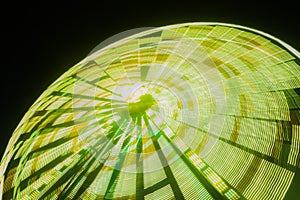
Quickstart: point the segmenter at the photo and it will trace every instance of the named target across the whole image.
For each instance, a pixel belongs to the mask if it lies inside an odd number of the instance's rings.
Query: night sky
[[[144,1],[138,1],[130,3],[126,1],[121,2],[115,1],[67,1],[63,0],[59,2],[50,1],[46,3],[30,4],[11,1],[5,5],[1,5],[1,24],[2,40],[1,44],[3,55],[1,67],[1,100],[2,104],[1,117],[1,142],[0,155],[2,156],[11,135],[25,113],[43,91],[63,73],[87,56],[91,50],[101,42],[109,37],[126,30],[142,27],[153,27],[188,22],[221,22],[237,24],[261,30],[278,38],[289,44],[299,51],[300,45],[299,7],[287,1],[275,1],[271,4],[267,4],[262,1],[242,1],[231,3],[227,1],[220,3],[209,0],[205,3],[201,0],[193,2],[187,1],[166,1],[162,2]],[[300,191],[295,187],[300,185],[300,173],[298,172],[291,188],[287,195],[287,199],[300,195]]]

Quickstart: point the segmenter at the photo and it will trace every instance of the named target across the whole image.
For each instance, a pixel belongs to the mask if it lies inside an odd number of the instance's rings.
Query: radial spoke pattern
[[[5,199],[258,199],[283,199],[300,164],[300,68],[299,53],[281,41],[266,34],[250,29],[232,25],[208,23],[189,23],[151,29],[120,40],[94,52],[64,74],[45,91],[27,112],[13,134],[1,162],[1,196]]]

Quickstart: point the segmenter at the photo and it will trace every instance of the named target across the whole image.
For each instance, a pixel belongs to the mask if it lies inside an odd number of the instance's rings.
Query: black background
[[[300,51],[300,42],[299,15],[298,6],[288,1],[275,1],[271,2],[257,1],[243,1],[235,2],[223,1],[222,3],[210,0],[206,1],[162,1],[158,2],[150,1],[121,2],[115,1],[95,1],[63,0],[59,2],[52,1],[40,3],[17,2],[11,1],[1,6],[1,26],[2,40],[1,47],[2,51],[0,84],[1,88],[1,141],[0,155],[1,158],[11,135],[25,113],[43,91],[63,73],[84,58],[98,44],[109,37],[126,30],[141,27],[153,27],[186,22],[221,22],[237,24],[261,30],[281,39]],[[300,178],[298,172],[296,177],[287,195],[287,200],[300,195],[297,189]]]

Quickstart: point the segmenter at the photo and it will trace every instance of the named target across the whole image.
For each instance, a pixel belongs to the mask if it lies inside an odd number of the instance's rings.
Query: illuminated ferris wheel
[[[113,42],[95,50],[83,60],[59,77],[38,99],[27,112],[11,137],[0,165],[1,179],[1,195],[3,199],[200,199],[283,199],[297,170],[300,166],[300,54],[284,42],[265,33],[241,26],[218,23],[186,23],[144,30]]]

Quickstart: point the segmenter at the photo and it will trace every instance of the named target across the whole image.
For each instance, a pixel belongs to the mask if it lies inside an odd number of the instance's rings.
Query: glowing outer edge
[[[161,30],[176,28],[184,26],[188,26],[193,25],[197,26],[212,25],[217,25],[235,28],[242,29],[255,33],[277,42],[278,43],[288,50],[297,57],[300,58],[300,54],[298,51],[288,44],[279,39],[278,38],[271,35],[262,31],[244,26],[240,25],[218,22],[189,22],[185,23],[177,24],[173,25],[169,25],[156,28],[146,31],[141,32],[124,38],[120,40],[108,45],[88,56],[77,64],[81,64],[99,56],[103,53],[103,51],[109,49],[107,48],[112,48],[117,46],[121,44],[127,40],[153,33],[158,31]]]

